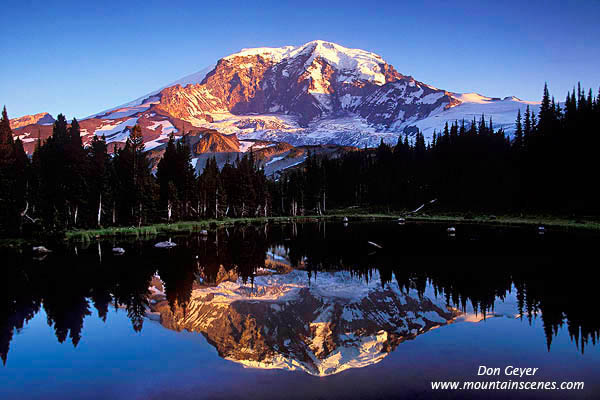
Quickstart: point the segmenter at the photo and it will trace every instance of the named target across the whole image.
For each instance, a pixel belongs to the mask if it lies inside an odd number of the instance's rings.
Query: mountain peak
[[[317,58],[325,61],[335,69],[348,77],[352,76],[361,80],[369,81],[380,85],[386,82],[384,67],[385,63],[381,56],[364,50],[348,48],[335,43],[322,40],[314,40],[299,46],[286,46],[275,48],[269,47],[247,48],[224,58],[224,60],[233,60],[239,57],[259,56],[268,60],[276,64],[287,61],[302,57],[303,58],[308,57],[304,62],[304,67],[309,68]]]
[[[54,123],[54,118],[48,112],[39,113],[34,115],[27,115],[17,118],[11,119],[10,124],[12,129],[16,129],[22,127],[34,124],[50,124]]]
[[[506,100],[511,101],[515,101],[519,102],[523,101],[519,98],[515,96],[508,96],[503,99],[503,100],[508,101]]]

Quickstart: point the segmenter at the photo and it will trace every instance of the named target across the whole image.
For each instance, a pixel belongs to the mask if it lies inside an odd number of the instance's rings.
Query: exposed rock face
[[[188,120],[192,118],[196,120],[204,120],[212,123],[212,117],[207,116],[204,112],[204,110],[222,111],[223,109],[218,99],[214,99],[205,88],[189,85],[184,88],[178,85],[161,90],[159,97],[160,101],[151,108],[162,113],[181,119]]]
[[[313,375],[322,376],[334,374],[349,368],[363,367],[380,361],[406,339],[411,339],[432,329],[452,322],[459,313],[439,302],[419,297],[415,291],[404,293],[394,283],[383,287],[375,275],[369,284],[345,272],[320,273],[310,281],[306,272],[296,270],[287,274],[258,276],[252,285],[244,285],[223,273],[218,286],[195,288],[185,311],[180,308],[173,312],[166,301],[156,304],[153,311],[160,313],[161,324],[170,329],[201,332],[216,348],[221,356],[249,367],[301,370]]]
[[[280,142],[272,145],[265,145],[254,151],[254,157],[258,160],[262,160],[267,162],[277,155],[288,154],[294,147],[284,142]]]
[[[54,122],[54,118],[48,113],[39,113],[34,115],[27,115],[19,118],[11,119],[10,124],[12,129],[16,129],[25,126],[35,124],[51,124]]]
[[[226,136],[221,134],[216,131],[207,131],[195,145],[194,152],[198,154],[206,153],[227,152],[239,152],[240,148],[240,144],[235,135]]]
[[[448,109],[461,103],[445,91],[441,91],[411,79],[404,78],[393,83],[382,86],[366,97],[354,110],[361,116],[371,123],[389,128],[398,122],[414,121],[425,118],[435,110],[439,111]]]

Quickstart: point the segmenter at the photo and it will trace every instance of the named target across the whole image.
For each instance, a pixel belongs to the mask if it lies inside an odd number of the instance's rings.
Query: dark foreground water
[[[209,232],[209,236],[173,236],[174,249],[157,249],[153,245],[165,237],[144,241],[111,240],[83,245],[47,244],[54,251],[45,257],[13,252],[3,252],[0,303],[0,399],[255,399],[522,398],[600,398],[600,364],[597,255],[598,233],[550,231],[541,236],[535,228],[507,228],[457,225],[454,237],[446,232],[447,225],[352,222],[348,225],[329,223],[242,226]],[[560,386],[564,382],[584,382],[583,390],[472,389],[433,390],[432,381],[473,382],[476,388],[493,383],[501,388],[534,383]],[[533,375],[505,375],[506,367],[537,368]],[[499,375],[478,375],[481,366],[501,369]],[[114,255],[113,247],[123,247],[124,255]]]

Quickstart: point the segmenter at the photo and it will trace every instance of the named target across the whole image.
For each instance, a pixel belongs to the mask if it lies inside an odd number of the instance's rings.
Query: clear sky
[[[552,93],[563,102],[567,91],[578,81],[596,93],[600,84],[600,0],[522,1],[371,1],[331,0],[263,1],[133,1],[50,1],[4,0],[0,6],[0,104],[6,104],[10,118],[46,111],[56,116],[59,112],[80,118],[129,101],[214,63],[217,59],[247,47],[298,45],[317,39],[332,41],[348,47],[365,49],[379,54],[400,72],[437,87],[456,92],[474,92],[497,97],[513,95],[526,100],[539,100],[545,80]]]

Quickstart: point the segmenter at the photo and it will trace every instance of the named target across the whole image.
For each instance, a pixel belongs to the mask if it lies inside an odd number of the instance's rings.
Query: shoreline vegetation
[[[120,226],[91,229],[79,229],[69,230],[58,236],[44,236],[28,238],[0,238],[0,248],[17,247],[45,242],[49,239],[77,242],[89,242],[94,240],[112,238],[124,238],[147,239],[163,234],[171,234],[198,233],[203,230],[211,230],[239,225],[247,225],[269,223],[306,223],[324,221],[343,222],[346,217],[349,223],[355,222],[378,221],[396,221],[402,218],[405,223],[471,224],[513,227],[541,226],[565,230],[577,230],[600,231],[600,219],[595,217],[583,218],[543,215],[503,215],[459,213],[423,213],[415,214],[408,212],[396,212],[386,213],[352,209],[336,210],[326,215],[286,216],[239,218],[213,219],[194,221],[182,221],[171,223],[161,223],[146,225],[138,227],[124,227]]]
[[[65,240],[74,241],[89,241],[101,238],[134,236],[140,238],[161,234],[176,233],[194,233],[199,231],[238,225],[264,223],[287,223],[294,222],[301,223],[323,221],[333,221],[342,222],[345,216],[349,222],[371,220],[396,220],[402,218],[408,223],[439,223],[476,224],[506,226],[540,226],[565,229],[590,230],[600,231],[600,220],[547,216],[508,216],[457,214],[432,214],[380,213],[361,212],[340,210],[326,215],[312,215],[291,217],[287,216],[219,219],[196,221],[182,221],[169,224],[163,223],[137,227],[110,227],[98,229],[72,230],[65,232]]]

